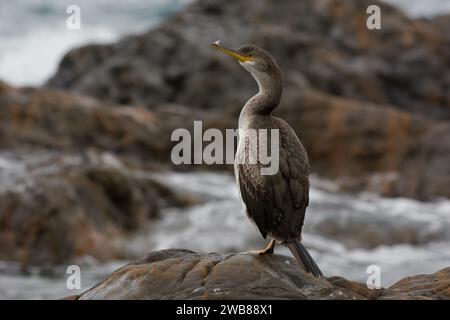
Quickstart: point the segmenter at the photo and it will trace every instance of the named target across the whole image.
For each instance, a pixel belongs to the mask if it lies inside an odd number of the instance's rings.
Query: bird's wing
[[[265,182],[267,176],[261,176],[259,172],[260,168],[256,165],[244,164],[238,164],[237,173],[238,182],[243,202],[244,202],[246,211],[248,216],[256,225],[264,238],[266,238],[270,222],[268,218],[274,215],[274,208],[270,205],[273,192],[267,188],[267,182]]]
[[[309,168],[306,152],[303,147],[297,139],[291,139],[282,134],[280,136],[281,143],[279,153],[280,159],[278,172],[273,175],[261,175],[260,165],[246,163],[237,165],[237,177],[242,199],[245,204],[248,216],[254,221],[264,238],[269,233],[273,233],[278,230],[280,234],[285,234],[287,238],[295,238],[300,236],[301,228],[303,224],[306,208],[309,202],[309,182],[308,180]]]

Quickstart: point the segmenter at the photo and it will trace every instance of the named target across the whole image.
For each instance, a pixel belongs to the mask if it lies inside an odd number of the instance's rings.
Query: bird
[[[279,168],[275,174],[269,175],[260,174],[263,165],[259,162],[241,161],[250,147],[248,139],[239,138],[234,165],[236,179],[247,216],[257,227],[264,239],[270,238],[269,243],[265,249],[250,251],[257,254],[273,254],[276,243],[288,247],[299,264],[305,271],[319,278],[324,275],[302,242],[302,229],[304,222],[306,209],[309,203],[309,162],[307,152],[293,129],[283,120],[271,114],[280,102],[283,89],[282,75],[278,64],[269,52],[252,44],[246,44],[235,50],[221,45],[219,40],[210,45],[216,49],[232,57],[253,76],[259,87],[259,91],[247,101],[240,112],[238,124],[240,130],[278,129],[279,138]]]

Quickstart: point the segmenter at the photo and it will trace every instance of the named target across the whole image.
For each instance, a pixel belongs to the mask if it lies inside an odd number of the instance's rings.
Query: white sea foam
[[[119,0],[77,0],[76,4],[81,8],[82,29],[70,31],[66,27],[66,20],[68,16],[65,9],[74,2],[70,0],[16,0],[0,2],[0,79],[15,85],[42,85],[56,70],[59,62],[65,53],[75,47],[91,43],[110,43],[127,34],[143,32],[177,10],[184,5],[193,0],[154,0],[150,1],[140,0],[123,1]],[[427,17],[450,12],[450,1],[444,0],[384,0],[397,6],[413,17]]]
[[[407,275],[433,272],[450,265],[450,200],[424,203],[408,199],[386,199],[371,195],[342,195],[322,186],[333,185],[320,180],[313,180],[311,192],[311,204],[308,210],[305,227],[304,241],[319,264],[327,275],[340,275],[354,280],[365,281],[367,265],[378,264],[382,272],[382,285],[386,286]],[[0,2],[0,78],[16,85],[40,85],[54,72],[61,57],[71,48],[92,42],[103,43],[114,41],[125,34],[142,32],[190,0],[132,0],[128,1],[112,0],[78,0],[77,4],[82,8],[82,30],[70,31],[65,28],[66,8],[73,0],[17,0]],[[162,215],[162,219],[149,225],[147,232],[142,233],[126,244],[136,255],[142,255],[149,250],[179,247],[206,252],[246,251],[265,244],[257,230],[249,223],[241,207],[234,178],[228,175],[205,173],[182,174],[178,173],[168,173],[163,176],[166,182],[186,192],[191,192],[203,200],[202,204],[186,209],[168,209]],[[54,277],[11,274],[9,267],[0,265],[0,298],[56,298],[75,293],[66,290],[64,272]],[[446,0],[385,0],[401,8],[412,17],[429,17],[450,12],[450,2]],[[0,186],[7,188],[14,175],[23,175],[24,168],[6,153],[0,156]],[[117,262],[83,269],[82,289],[87,289],[124,262]],[[351,234],[360,228],[369,226],[372,236],[381,235],[391,243],[369,247],[365,238]],[[396,235],[410,232],[414,235],[416,243],[403,242]],[[334,226],[335,236],[325,228],[329,225]],[[276,251],[289,255],[288,250],[281,248]]]
[[[31,31],[18,37],[4,39],[0,39],[0,78],[14,85],[39,85],[56,72],[58,63],[69,49],[88,43],[104,43],[111,42],[117,39],[117,34],[111,29],[100,27],[87,27],[81,32],[71,31],[59,27],[57,32],[51,28],[42,28]]]
[[[382,0],[396,6],[401,9],[407,14],[412,17],[416,18],[421,17],[430,18],[437,15],[446,14],[450,12],[450,1],[446,0]]]
[[[366,267],[375,264],[381,268],[381,284],[386,287],[406,276],[433,272],[450,265],[450,200],[425,203],[409,199],[389,199],[367,194],[357,195],[341,194],[323,187],[333,184],[313,177],[312,181],[310,206],[307,211],[303,238],[306,245],[326,275],[337,275],[363,282],[367,280]],[[262,247],[265,243],[258,231],[249,221],[241,207],[237,187],[233,176],[228,174],[208,173],[163,173],[157,174],[137,172],[143,177],[155,178],[182,192],[190,193],[202,202],[189,208],[169,208],[163,211],[160,219],[149,223],[146,229],[122,244],[129,253],[140,257],[150,250],[173,248],[184,248],[201,252],[240,252]],[[4,272],[0,272],[0,288],[11,288],[0,290],[0,298],[57,298],[68,293],[64,286],[65,274],[50,278],[36,275],[29,277],[10,273],[6,267]],[[83,268],[83,288],[93,285],[100,275],[106,276],[111,270],[111,265],[101,265],[91,268]],[[15,172],[6,156],[2,156],[7,171]],[[275,252],[291,256],[290,252],[285,248],[278,246]],[[375,245],[368,245],[374,239],[378,241]],[[115,262],[115,268],[123,262]]]
[[[368,194],[359,195],[348,195],[332,192],[316,187],[316,185],[327,185],[319,179],[312,179],[311,204],[307,212],[304,230],[304,240],[319,264],[327,275],[339,275],[363,282],[367,277],[366,270],[369,265],[375,264],[381,267],[382,275],[382,285],[387,286],[407,275],[434,272],[450,264],[450,200],[425,203],[409,199],[390,199]],[[198,194],[209,194],[210,198],[204,203],[188,209],[168,209],[162,215],[161,220],[153,223],[146,232],[136,237],[130,244],[130,249],[136,253],[143,252],[149,249],[186,248],[196,251],[207,252],[216,251],[220,252],[245,251],[265,245],[259,233],[246,217],[240,205],[237,188],[233,177],[229,175],[206,173],[171,173],[165,175],[167,184]],[[376,229],[366,237],[376,237],[380,235],[380,243],[369,247],[364,233],[356,235],[358,229],[365,228],[369,231],[372,226]],[[322,231],[323,223],[334,225],[337,231],[349,232],[346,238],[334,237],[332,232],[328,233]],[[290,256],[288,249],[280,248],[276,251]],[[409,243],[410,236],[416,243]]]
[[[68,6],[74,4],[72,0],[16,0],[0,2],[0,79],[15,85],[42,85],[56,70],[59,62],[65,53],[71,49],[82,45],[96,43],[108,43],[116,41],[121,37],[125,35],[143,32],[180,8],[191,0],[154,0],[150,1],[140,0],[121,1],[117,0],[77,0],[75,4],[81,8],[81,30],[68,30],[66,26],[66,20],[69,15],[65,12]]]

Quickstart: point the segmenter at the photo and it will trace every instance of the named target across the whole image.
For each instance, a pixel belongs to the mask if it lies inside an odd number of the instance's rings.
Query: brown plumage
[[[235,51],[214,43],[214,47],[236,58],[242,66],[252,74],[259,86],[259,92],[247,101],[241,112],[239,119],[239,128],[244,130],[251,129],[266,129],[269,136],[266,141],[270,142],[270,129],[278,129],[279,135],[279,171],[272,175],[261,175],[261,163],[252,164],[247,161],[242,161],[249,152],[250,147],[249,141],[241,136],[236,154],[235,173],[244,205],[248,216],[256,225],[264,238],[268,237],[272,240],[269,247],[259,253],[273,252],[273,246],[275,241],[289,247],[300,265],[308,272],[320,277],[322,273],[306,249],[301,243],[301,235],[306,209],[309,203],[309,165],[307,153],[293,129],[282,119],[272,116],[272,112],[279,104],[282,92],[282,79],[280,70],[276,62],[268,52],[253,45],[245,45]]]

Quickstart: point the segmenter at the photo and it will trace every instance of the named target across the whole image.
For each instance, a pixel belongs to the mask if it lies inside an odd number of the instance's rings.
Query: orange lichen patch
[[[374,40],[374,35],[373,31],[367,28],[366,23],[368,16],[364,14],[362,14],[366,12],[360,12],[362,13],[352,15],[351,20],[350,27],[351,25],[351,30],[355,32],[357,44],[360,49],[369,49],[374,46],[375,46],[379,43]]]
[[[6,83],[2,81],[0,81],[0,93],[4,93],[12,91],[14,88]]]
[[[30,98],[30,102],[29,103],[25,109],[25,116],[24,120],[22,124],[24,129],[32,129],[34,122],[40,119],[38,119],[39,115],[39,111],[41,107],[41,100],[38,94],[32,94]],[[42,118],[45,115],[41,115]]]
[[[114,109],[114,113],[120,114],[121,115],[125,115],[129,117],[138,123],[145,124],[152,123],[156,122],[157,118],[153,113],[147,110],[142,107],[120,107],[122,108],[118,108]]]
[[[100,109],[98,109],[93,112],[93,117],[95,118],[98,125],[101,130],[108,133],[116,133],[117,129],[115,121],[110,121],[111,115],[107,113],[105,113]]]
[[[345,120],[346,114],[344,110],[347,109],[346,107],[337,105],[333,105],[330,109],[327,119],[328,120],[326,134],[330,139],[332,144],[330,147],[330,154],[338,169],[346,163],[348,156],[346,150],[348,145],[346,145],[345,140],[345,136],[347,135],[347,131],[345,127]]]
[[[365,172],[388,172],[399,169],[403,161],[409,152],[414,139],[423,134],[426,126],[425,121],[404,112],[392,108],[387,105],[381,105],[328,95],[323,93],[312,90],[304,94],[294,102],[302,105],[302,111],[298,119],[298,123],[294,123],[294,127],[303,139],[313,165],[325,161],[330,164],[319,169],[333,176],[338,175],[359,174]]]
[[[424,98],[425,102],[426,101],[431,105],[441,105],[439,104],[445,105],[445,97],[440,90],[439,91],[436,87],[431,89],[426,93],[421,96]]]
[[[23,110],[21,106],[17,104],[13,104],[15,105],[8,105],[7,104],[6,109],[7,107],[10,115],[8,120],[10,120],[10,124],[16,126],[21,126],[22,121],[23,117]]]
[[[412,144],[413,143],[411,135],[411,126],[413,122],[411,115],[404,113],[393,111],[388,111],[389,115],[386,120],[387,136],[385,155],[385,169],[391,171],[399,170],[402,163],[405,159],[405,154],[409,151]]]
[[[437,299],[450,299],[450,268],[446,268],[433,274],[413,276],[414,277],[407,277],[394,284],[390,289],[395,291],[407,294],[410,296],[420,296]]]

